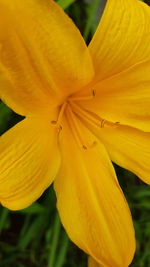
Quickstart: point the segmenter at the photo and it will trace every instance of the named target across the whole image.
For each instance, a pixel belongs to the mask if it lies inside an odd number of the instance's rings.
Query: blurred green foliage
[[[54,191],[52,185],[43,195],[39,200],[28,208],[17,212],[12,212],[0,206],[0,267],[14,267],[37,266],[42,267],[46,266],[51,267],[86,267],[87,258],[85,254],[81,251],[70,241],[61,225],[58,214],[56,210],[56,200]],[[147,185],[138,180],[133,174],[117,166],[115,166],[119,181],[127,199],[132,213],[136,232],[137,244],[137,249],[134,261],[131,265],[133,267],[150,267],[150,191]],[[99,4],[101,4],[101,10],[103,10],[105,0],[82,1],[72,0],[58,0],[57,2],[63,7],[79,28],[87,42],[89,42],[96,28],[98,22],[97,9]],[[1,102],[0,103],[0,134],[2,134],[8,129],[17,123],[22,118],[16,114]]]

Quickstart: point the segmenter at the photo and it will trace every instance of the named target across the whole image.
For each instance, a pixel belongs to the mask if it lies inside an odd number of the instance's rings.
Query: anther
[[[97,144],[96,140],[95,142],[94,140],[93,143],[87,147],[87,146],[84,145],[81,147],[85,150],[95,147]]]
[[[104,128],[106,121],[107,120],[103,119],[101,121],[101,126],[99,127]]]
[[[96,90],[94,89],[93,88],[92,93],[92,94],[94,98],[96,94]]]
[[[58,130],[59,133],[62,129],[63,129],[61,125],[58,125],[57,121],[53,120],[52,122],[51,120],[51,124],[55,125],[57,130]]]
[[[98,142],[94,141],[91,147],[94,147],[98,144],[96,143]]]
[[[61,125],[60,124],[57,128],[58,132],[62,131],[62,129],[63,129]]]
[[[57,123],[58,122],[54,120],[50,122],[52,123],[50,124],[56,125]]]
[[[91,92],[93,93],[87,96],[78,96],[80,97],[76,96],[78,97],[72,97],[72,96],[67,100],[70,102],[82,101],[86,101],[90,100],[94,98],[96,94],[96,90],[94,89],[93,88]]]
[[[108,127],[113,127],[111,128],[116,127],[121,123],[119,122],[110,122],[104,119],[102,119],[101,122],[101,126],[99,127],[104,128],[105,126]]]

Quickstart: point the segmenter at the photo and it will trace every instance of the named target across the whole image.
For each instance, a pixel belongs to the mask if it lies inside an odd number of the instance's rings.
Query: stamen
[[[57,123],[58,122],[54,120],[50,122],[53,124],[56,125]]]
[[[74,97],[70,97],[69,100],[68,98],[69,102],[71,101],[75,101],[73,102],[78,101],[90,100],[94,98],[96,94],[96,90],[93,89],[92,92],[93,93],[89,96]]]
[[[59,133],[62,129],[62,127],[61,123],[62,117],[64,113],[67,103],[65,102],[61,107],[57,120],[58,121],[53,120],[50,122],[54,125],[56,125],[56,127]]]
[[[101,124],[101,128],[104,128],[106,121],[105,119],[102,119]]]
[[[76,104],[72,102],[71,101],[71,106],[75,107],[73,109],[73,110],[77,115],[83,118],[86,118],[86,120],[91,121],[96,124],[96,125],[101,127],[103,125],[103,121],[105,121],[101,118],[99,118],[99,120],[95,118],[93,118],[95,117],[89,114],[89,113],[85,111]]]
[[[86,150],[88,149],[88,146],[85,145],[82,139],[81,132],[81,131],[79,127],[78,123],[76,119],[75,114],[73,114],[72,110],[68,104],[68,106],[66,114],[67,118],[72,130],[72,132],[77,142],[80,147]]]
[[[72,102],[70,103],[73,109],[74,113],[75,113],[80,117],[88,122],[88,123],[93,125],[99,128],[110,127],[114,127],[119,124],[119,122],[113,123],[101,118],[100,116],[99,119],[97,119],[93,116],[87,111],[83,110],[80,106],[73,102]]]
[[[96,95],[96,90],[94,89],[92,90],[93,96],[94,98]]]
[[[65,102],[61,107],[58,118],[57,119],[57,124],[59,124],[61,120],[64,113],[65,107],[66,109],[67,102]]]
[[[84,144],[83,147],[82,145],[83,149],[87,150],[87,148]]]
[[[97,144],[97,142],[95,140],[92,145],[92,147],[96,146]]]

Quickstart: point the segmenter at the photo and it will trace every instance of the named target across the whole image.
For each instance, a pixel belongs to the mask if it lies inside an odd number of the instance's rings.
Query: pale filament
[[[70,105],[75,108],[73,108],[74,113],[75,113],[80,117],[85,120],[89,123],[99,128],[104,128],[106,126],[111,127],[115,127],[120,123],[118,122],[113,123],[101,118],[100,116],[99,119],[97,119],[89,113],[87,112],[89,111],[85,111],[79,106],[75,103],[71,101],[70,100]]]
[[[101,128],[108,127],[116,127],[120,123],[118,122],[111,122],[104,119],[95,114],[95,116],[89,111],[82,108],[79,105],[76,101],[80,101],[93,99],[94,98],[96,94],[95,90],[92,90],[92,94],[91,96],[79,97],[70,97],[64,102],[60,108],[59,114],[57,120],[50,121],[53,125],[54,124],[59,134],[62,129],[62,120],[64,113],[64,111],[73,134],[79,146],[80,147],[86,150],[89,148],[93,147],[98,142],[94,142],[91,144],[86,146],[83,136],[78,120],[78,119],[82,119],[82,121],[85,121],[90,125],[99,129]]]
[[[72,131],[73,134],[78,144],[81,148],[85,149],[89,148],[85,145],[84,146],[84,142],[83,142],[80,128],[74,114],[73,113],[69,105],[68,105],[66,114],[67,118],[68,121],[71,127]]]
[[[62,128],[61,121],[66,107],[67,103],[68,102],[63,102],[65,103],[61,106],[60,111],[58,117],[56,121],[55,120],[50,122],[53,124],[55,124],[58,130],[58,131],[62,130]]]
[[[67,104],[73,101],[88,100],[94,99],[92,98],[95,97],[96,93],[96,92],[93,88],[92,93],[92,95],[90,96],[77,97],[73,97],[67,98],[69,99],[65,101],[61,107],[60,110],[57,120],[54,120],[50,122],[55,125],[56,125],[56,126],[58,130],[58,131],[62,130],[61,122],[62,118],[63,115]]]

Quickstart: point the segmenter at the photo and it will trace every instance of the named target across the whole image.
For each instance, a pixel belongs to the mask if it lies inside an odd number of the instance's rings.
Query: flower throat
[[[114,123],[102,118],[86,109],[84,109],[80,106],[78,102],[90,100],[96,97],[96,91],[94,90],[93,89],[90,96],[80,97],[75,97],[71,96],[67,98],[67,99],[60,107],[60,108],[57,120],[52,120],[51,123],[55,126],[58,131],[59,135],[63,128],[63,122],[62,124],[63,116],[65,115],[73,135],[75,139],[80,147],[81,148],[86,150],[96,145],[96,140],[92,142],[92,144],[91,145],[87,145],[85,141],[83,136],[82,129],[80,126],[79,121],[85,125],[88,129],[87,125],[98,128],[98,130],[105,127],[115,127],[120,123],[118,122]]]

